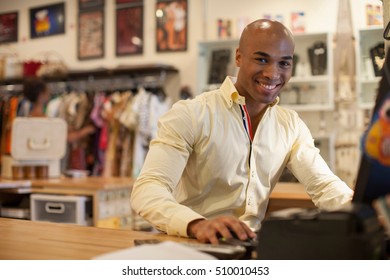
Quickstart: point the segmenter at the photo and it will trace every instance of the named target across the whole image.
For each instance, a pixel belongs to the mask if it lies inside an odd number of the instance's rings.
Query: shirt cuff
[[[200,219],[204,219],[206,218],[198,214],[189,208],[185,208],[180,210],[180,213],[175,214],[171,219],[168,225],[167,230],[167,234],[170,235],[174,235],[184,237],[189,237],[187,233],[187,228],[189,223],[195,220]]]

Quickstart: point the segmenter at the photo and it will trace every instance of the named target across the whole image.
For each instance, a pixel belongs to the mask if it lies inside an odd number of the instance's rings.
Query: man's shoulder
[[[271,108],[271,116],[272,116],[279,122],[283,123],[288,126],[293,126],[297,125],[300,121],[300,118],[297,112],[289,108],[283,107],[285,106],[276,105]]]
[[[280,105],[276,105],[272,107],[273,111],[277,114],[281,116],[289,117],[292,118],[296,118],[298,117],[298,113],[294,110]]]
[[[221,93],[219,89],[214,89],[216,90],[206,91],[198,95],[191,99],[181,100],[176,103],[183,105],[184,106],[189,106],[193,107],[202,106],[213,102],[220,101],[222,97]]]

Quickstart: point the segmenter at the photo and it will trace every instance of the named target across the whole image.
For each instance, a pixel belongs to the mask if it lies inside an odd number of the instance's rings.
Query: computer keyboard
[[[256,239],[252,239],[242,240],[234,238],[227,238],[229,239],[224,238],[220,238],[219,240],[220,244],[229,245],[242,246],[246,248],[253,247],[257,247],[258,242],[257,241]]]
[[[185,246],[199,251],[205,253],[209,254],[219,259],[239,259],[246,254],[246,247],[238,245],[218,244],[208,244],[192,242],[180,242],[180,244]],[[150,244],[157,244],[163,241],[156,239],[138,239],[133,241],[135,245]]]

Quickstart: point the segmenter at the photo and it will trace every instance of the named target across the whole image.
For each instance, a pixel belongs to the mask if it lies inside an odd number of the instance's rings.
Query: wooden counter
[[[93,221],[92,225],[102,227],[117,228],[121,228],[122,213],[112,213],[110,209],[110,199],[120,193],[126,193],[121,199],[113,202],[116,206],[122,205],[128,210],[124,211],[131,217],[132,216],[129,197],[134,180],[128,177],[113,177],[109,178],[103,177],[97,177],[75,178],[62,177],[57,179],[37,180],[30,181],[31,186],[27,187],[4,189],[0,189],[0,200],[7,199],[12,195],[33,193],[37,193],[57,195],[75,195],[91,197],[93,210]],[[278,183],[271,194],[268,208],[268,212],[294,207],[311,208],[315,207],[310,198],[306,193],[302,184],[298,183]],[[135,226],[126,226],[133,228]]]
[[[32,180],[32,193],[39,193],[65,194],[78,195],[88,195],[93,197],[94,204],[93,205],[95,213],[99,213],[99,209],[102,203],[99,199],[99,195],[104,192],[107,191],[124,188],[131,188],[133,184],[134,180],[130,178],[114,178],[92,177],[74,179],[72,178],[67,178],[44,180]],[[268,212],[294,207],[307,208],[316,208],[308,195],[305,191],[303,185],[299,183],[285,183],[279,182],[271,194],[268,208]],[[99,220],[101,220],[98,214],[94,215],[94,225],[100,225]]]
[[[275,187],[270,196],[268,208],[268,212],[276,211],[282,209],[295,207],[302,208],[315,208],[315,206],[308,194],[306,193],[302,184],[298,183],[285,183],[279,182]]]
[[[156,238],[162,240],[169,240],[179,242],[188,241],[188,239],[170,236],[164,234],[101,228],[65,224],[42,222],[36,222],[24,220],[0,218],[0,259],[16,260],[20,259],[29,260],[52,260],[71,259],[75,260],[90,259],[98,255],[134,246],[134,239],[143,239]]]
[[[181,241],[188,241],[188,239],[169,236],[162,234],[145,232],[74,225],[44,222],[36,222],[24,220],[0,218],[0,259],[90,259],[98,255],[133,246],[134,239],[140,239],[157,238],[162,240]],[[36,193],[68,194],[91,195],[95,201],[95,211],[99,211],[100,204],[99,193],[124,187],[130,189],[133,182],[130,178],[97,178],[90,177],[83,179],[74,179],[70,178],[32,181],[31,192]],[[315,207],[301,184],[279,183],[271,194],[268,212],[291,207]],[[95,221],[99,217],[94,217]]]

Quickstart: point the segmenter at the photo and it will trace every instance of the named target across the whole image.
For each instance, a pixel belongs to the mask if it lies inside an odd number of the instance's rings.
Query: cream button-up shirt
[[[348,186],[332,173],[314,145],[314,141],[308,128],[294,111],[283,108],[275,103],[269,106],[258,126],[252,141],[248,135],[243,108],[245,104],[245,98],[239,95],[230,77],[227,77],[219,89],[204,93],[191,100],[180,101],[175,104],[172,109],[159,120],[158,133],[156,138],[152,140],[143,168],[133,187],[131,202],[133,209],[160,230],[170,235],[187,236],[187,225],[195,219],[204,218],[208,219],[221,215],[234,215],[254,230],[258,230],[265,215],[270,195],[286,165],[303,185],[317,207],[331,211],[351,202],[353,192]]]

